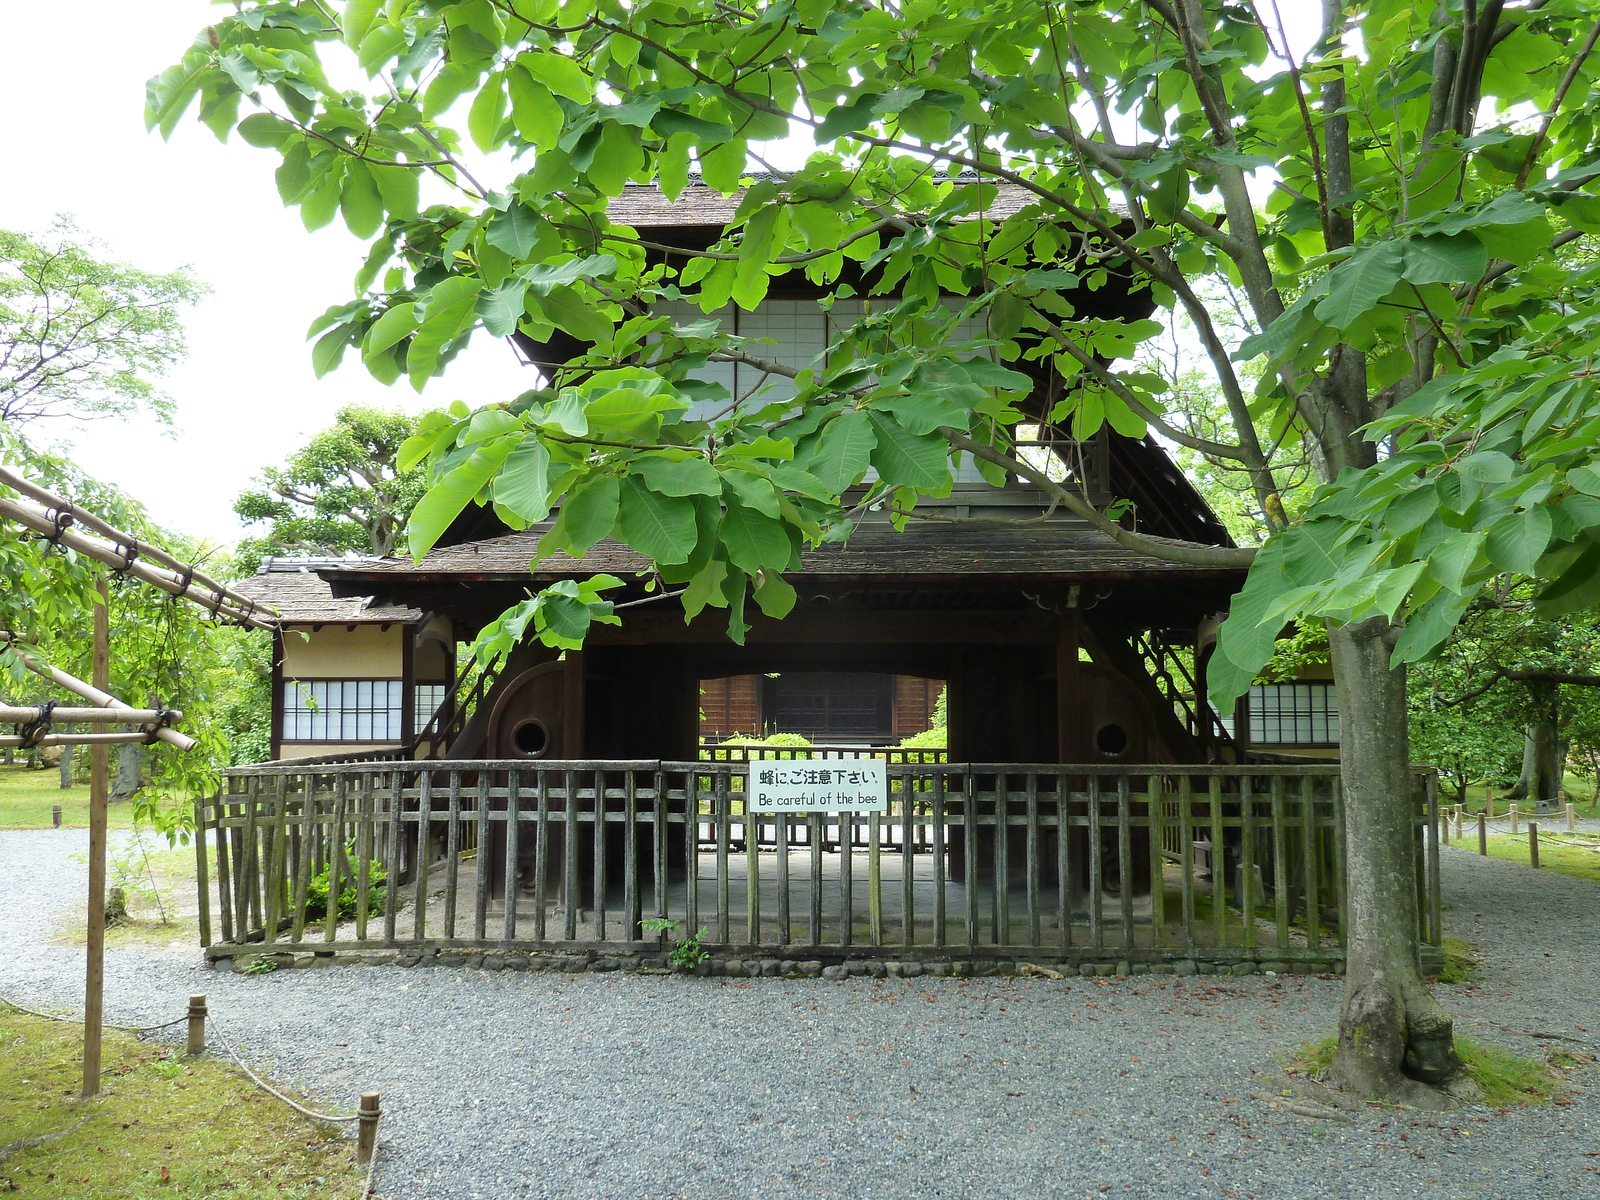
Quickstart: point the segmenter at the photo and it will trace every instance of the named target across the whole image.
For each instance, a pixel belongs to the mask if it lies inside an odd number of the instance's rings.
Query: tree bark
[[[108,800],[111,804],[130,800],[140,787],[140,778],[143,762],[145,747],[137,743],[125,743],[117,747],[116,775],[111,787]]]
[[[61,747],[62,752],[59,764],[59,789],[69,789],[72,785],[73,746],[65,745]],[[73,727],[69,725],[63,731],[70,733]]]
[[[1401,628],[1377,617],[1353,626],[1329,625],[1329,641],[1335,675],[1340,685],[1342,770],[1349,906],[1345,1005],[1339,1028],[1339,1044],[1332,1070],[1336,1083],[1356,1093],[1434,1109],[1450,1106],[1452,1098],[1443,1090],[1463,1073],[1453,1047],[1453,1020],[1429,993],[1422,976],[1418,952],[1418,908],[1412,794],[1406,729],[1405,670],[1390,667],[1390,655]]]

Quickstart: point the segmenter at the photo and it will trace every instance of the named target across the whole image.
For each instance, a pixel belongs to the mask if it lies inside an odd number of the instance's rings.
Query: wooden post
[[[369,1164],[375,1150],[379,1120],[381,1116],[379,1092],[366,1092],[361,1095],[360,1105],[358,1109],[358,1143],[356,1157],[357,1165]]]
[[[1517,805],[1514,802],[1509,805],[1508,812],[1510,824],[1510,831],[1514,836],[1518,831],[1518,824],[1520,813]]]
[[[206,994],[196,994],[189,997],[186,1054],[193,1056],[204,1053],[205,1047],[204,1023],[208,1014],[207,999]]]
[[[1485,813],[1480,812],[1477,816],[1478,852],[1481,856],[1487,856],[1487,818]]]
[[[98,1095],[100,1088],[104,969],[105,901],[107,834],[107,805],[109,789],[109,753],[106,744],[91,745],[90,828],[83,1069],[81,1094],[86,1098]],[[93,616],[93,685],[102,692],[109,691],[109,583],[102,573],[96,584],[96,598]]]
[[[1529,844],[1530,862],[1533,869],[1539,869],[1539,839],[1537,822],[1529,822],[1527,831]]]
[[[1577,822],[1576,807],[1572,802],[1568,801],[1564,807],[1564,812],[1567,830],[1574,833],[1577,829]]]
[[[1455,836],[1457,840],[1461,840],[1464,835],[1464,806],[1458,803],[1455,807]]]
[[[62,822],[62,805],[52,805],[52,826],[55,830],[61,828]]]
[[[1440,817],[1438,826],[1440,835],[1440,839],[1443,844],[1449,844],[1451,837],[1451,815],[1447,807],[1442,812]]]

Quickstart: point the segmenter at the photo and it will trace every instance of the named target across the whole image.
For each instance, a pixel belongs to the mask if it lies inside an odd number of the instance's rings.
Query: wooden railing
[[[821,744],[802,747],[774,746],[704,742],[699,747],[699,760],[721,762],[746,762],[751,757],[773,759],[832,759],[856,757],[882,758],[891,765],[912,763],[939,764],[949,763],[949,751],[942,748],[873,747]]]
[[[334,765],[266,764],[227,771],[227,792],[197,806],[201,839],[217,850],[219,909],[201,908],[201,937],[213,957],[263,950],[461,947],[649,949],[669,936],[643,932],[641,919],[664,916],[712,946],[788,957],[997,958],[1077,962],[1190,960],[1329,970],[1342,963],[1344,928],[1342,796],[1336,767],[1121,766],[889,763],[889,809],[882,813],[745,814],[745,762],[536,762],[517,760]],[[1414,797],[1421,935],[1432,946],[1440,942],[1437,846],[1423,832],[1438,816],[1430,776]],[[307,915],[317,882],[334,899],[349,891],[344,920]]]

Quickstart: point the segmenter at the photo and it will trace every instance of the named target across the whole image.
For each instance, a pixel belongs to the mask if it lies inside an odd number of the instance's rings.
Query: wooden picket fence
[[[1277,963],[1301,969],[1338,969],[1344,945],[1343,824],[1338,769],[1324,766],[1107,766],[890,762],[887,813],[747,814],[743,805],[747,761],[508,761],[261,764],[227,771],[226,791],[196,806],[201,844],[215,848],[220,906],[211,911],[207,853],[201,853],[201,938],[213,958],[247,952],[430,948],[600,949],[647,952],[671,938],[640,923],[663,917],[715,950],[800,957],[967,958],[1148,962]],[[1436,794],[1431,774],[1418,773],[1414,804],[1422,939],[1440,945],[1440,918]],[[334,920],[315,912],[319,894],[339,911]]]

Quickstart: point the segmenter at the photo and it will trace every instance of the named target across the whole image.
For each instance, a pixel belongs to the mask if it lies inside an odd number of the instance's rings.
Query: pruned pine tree
[[[388,555],[402,545],[409,512],[428,487],[424,471],[417,467],[402,471],[395,465],[401,446],[416,431],[416,419],[404,413],[351,405],[338,410],[333,426],[315,435],[280,467],[267,468],[233,504],[237,515],[265,530],[241,542],[237,557],[241,571],[254,571],[263,556],[338,556],[346,553]]]
[[[1218,700],[1245,689],[1288,619],[1326,620],[1343,707],[1350,899],[1347,991],[1335,1074],[1360,1092],[1430,1104],[1459,1071],[1450,1022],[1419,974],[1404,665],[1435,652],[1484,579],[1505,569],[1547,581],[1542,603],[1559,612],[1600,599],[1600,411],[1589,366],[1596,349],[1595,274],[1554,254],[1600,227],[1592,93],[1600,18],[1587,3],[1517,0],[1461,4],[1324,0],[1308,37],[1293,26],[1311,6],[1263,0],[1003,0],[968,8],[929,1],[423,0],[243,3],[150,85],[149,121],[168,133],[192,105],[214,130],[276,152],[280,192],[312,228],[340,217],[373,247],[350,301],[327,314],[314,353],[324,367],[352,348],[378,378],[425,381],[476,332],[546,341],[558,330],[590,347],[580,366],[525,397],[427,419],[405,461],[430,463],[435,484],[413,514],[410,546],[421,553],[466,503],[491,503],[514,525],[561,513],[545,546],[577,553],[612,534],[652,557],[689,612],[726,606],[737,638],[747,592],[771,615],[793,602],[782,575],[801,546],[847,527],[841,493],[875,469],[872,493],[904,508],[949,486],[954,452],[1051,486],[1013,452],[1032,362],[1048,363],[1072,384],[1048,418],[1085,436],[1106,423],[1239,464],[1272,534],[1257,553],[1167,544],[1123,530],[1066,488],[1058,500],[1124,543],[1186,562],[1255,562],[1210,674]],[[660,298],[753,307],[783,271],[831,284],[850,264],[866,267],[874,310],[796,377],[795,401],[687,421],[693,367],[711,357],[774,365],[709,321],[678,324],[651,311]],[[1161,306],[1186,313],[1229,416],[1226,432],[1204,437],[1167,414],[1159,380],[1135,356],[1161,324],[1085,318],[1071,297],[1129,272]],[[721,241],[671,267],[606,208],[631,180],[680,194],[692,170],[717,191],[744,196]],[[1271,451],[1298,440],[1324,486],[1296,523],[1287,522]],[[608,611],[594,590],[561,598],[561,638]],[[1221,287],[1236,292],[1250,336],[1228,337],[1206,302]],[[795,169],[770,169],[763,145],[797,135],[816,147]],[[353,55],[372,83],[364,93],[324,73],[324,57]],[[1002,219],[984,217],[996,181],[1024,191],[1029,202]],[[961,317],[984,315],[985,337],[951,338]]]

